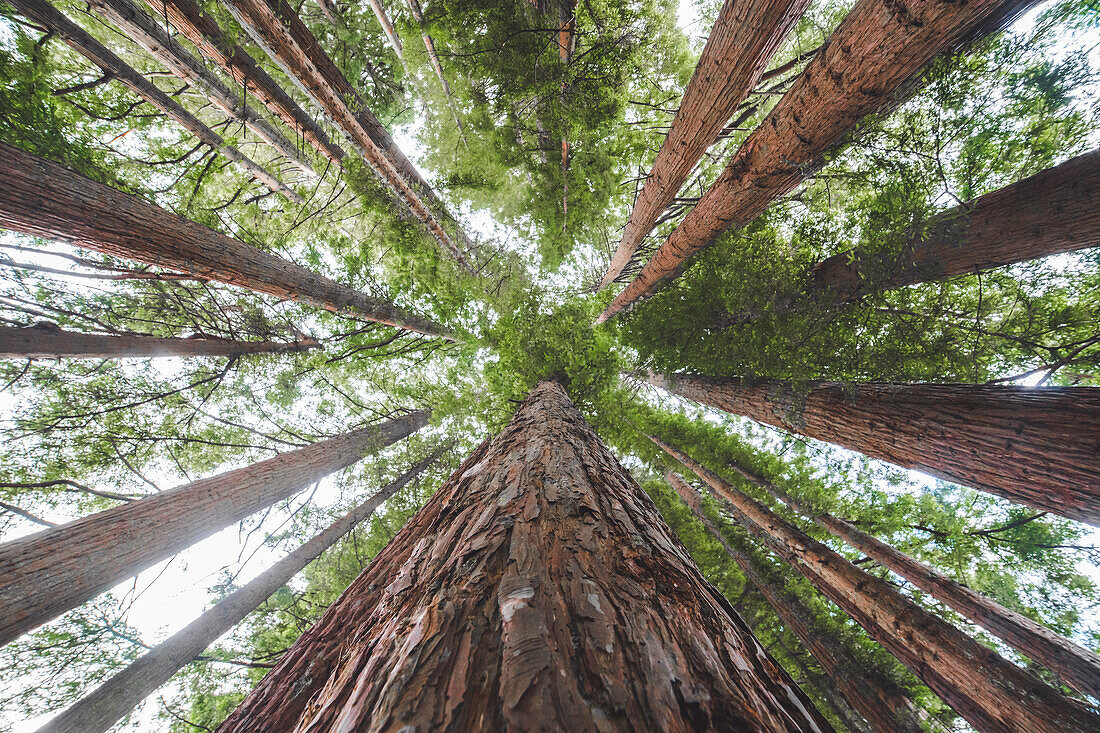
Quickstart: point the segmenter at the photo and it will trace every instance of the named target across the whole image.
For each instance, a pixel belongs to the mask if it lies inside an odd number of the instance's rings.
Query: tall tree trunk
[[[737,519],[809,580],[820,591],[842,609],[976,729],[985,733],[1063,733],[1100,730],[1100,718],[1082,705],[1067,698],[948,623],[901,595],[888,583],[865,572],[725,482],[721,477],[690,459],[680,451],[651,436],[652,440],[704,480],[714,491],[731,504]]]
[[[142,656],[41,728],[38,733],[101,733],[106,731],[240,621],[315,559],[373,513],[377,507],[415,478],[448,448],[444,445],[318,534],[239,589],[228,595],[190,624]]]
[[[661,214],[672,202],[707,149],[715,142],[734,112],[755,86],[771,58],[808,4],[810,0],[724,0],[667,136],[631,212],[620,242],[600,285],[606,287],[621,273]]]
[[[434,40],[424,27],[426,22],[419,0],[405,0],[415,21],[422,29],[422,39],[431,65],[436,76],[440,83],[447,98],[448,104],[465,147],[469,148],[464,125],[454,102],[450,86],[447,80],[436,50]]]
[[[388,41],[398,58],[403,64],[403,47],[400,39],[385,9],[380,0],[367,0]]]
[[[753,381],[682,374],[667,377],[651,374],[648,381],[673,393],[725,411],[840,446],[873,457],[1093,525],[1100,525],[1100,387],[1027,387],[1008,385],[922,384],[810,382],[805,391],[795,391],[788,383],[768,380]]]
[[[663,730],[809,731],[829,729],[802,693],[767,654],[726,601],[700,574],[632,477],[616,462],[555,382],[538,385],[500,436],[479,448],[290,651],[219,729],[222,733],[321,730]]]
[[[250,465],[143,498],[27,537],[0,544],[0,645],[83,603],[129,577],[256,512],[290,496],[330,474],[357,462],[361,457],[403,439],[427,423],[428,411],[417,411],[378,425],[373,425]]]
[[[320,347],[320,343],[313,339],[291,342],[257,341],[239,341],[215,338],[163,338],[137,334],[89,334],[63,330],[48,322],[28,327],[16,327],[0,326],[0,358],[25,358],[40,359],[63,358],[137,358],[160,357],[239,356],[249,354],[298,352]]]
[[[235,163],[273,191],[281,194],[296,204],[304,204],[303,198],[262,167],[225,142],[220,136],[147,79],[44,0],[11,0],[11,5],[22,14],[57,34],[65,43],[84,56],[147,102],[177,122],[204,143],[210,146]]]
[[[599,318],[602,322],[641,298],[651,295],[662,281],[675,276],[689,257],[714,241],[726,229],[745,226],[761,214],[772,201],[789,192],[820,166],[825,152],[842,141],[866,115],[891,105],[900,93],[911,93],[919,83],[915,75],[936,55],[1005,25],[1039,0],[906,0],[860,0],[756,131],[750,135],[715,182],[664,243],[639,274],[614,300]]]
[[[817,628],[811,611],[799,598],[763,579],[768,573],[749,555],[736,550],[703,511],[701,499],[697,491],[676,474],[670,473],[666,478],[698,519],[741,569],[750,583],[758,590],[789,630],[797,636],[844,698],[878,733],[919,733],[925,729],[917,709],[909,696],[892,681],[864,667],[851,655],[845,642],[837,636]]]
[[[347,314],[433,336],[452,338],[442,326],[344,285],[183,218],[131,194],[125,193],[84,177],[60,165],[0,142],[0,227],[178,271]]]

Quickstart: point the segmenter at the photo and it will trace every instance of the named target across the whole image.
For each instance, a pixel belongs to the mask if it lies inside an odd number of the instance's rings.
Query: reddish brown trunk
[[[599,287],[605,287],[621,273],[661,214],[672,202],[707,149],[715,142],[734,112],[757,83],[772,56],[807,6],[809,0],[725,0],[664,142],[631,212],[621,240]]]
[[[675,275],[689,258],[729,228],[745,226],[763,212],[775,199],[791,191],[820,165],[822,155],[845,138],[863,117],[890,104],[899,90],[913,91],[915,75],[936,55],[974,37],[977,33],[993,31],[1038,0],[905,0],[860,0],[757,130],[751,134],[716,181],[655,254],[635,280],[617,296],[600,317],[602,322],[639,299],[652,294],[660,282]]]
[[[367,0],[389,43],[400,60],[402,56],[403,49],[401,41],[385,9],[380,0]]]
[[[248,466],[187,484],[17,540],[0,544],[0,645],[95,597],[110,587],[230,525],[301,490],[337,470],[350,466],[367,454],[397,442],[423,426],[429,417],[427,411],[418,411],[379,425],[374,425]]]
[[[1091,387],[1025,387],[1006,385],[920,384],[811,382],[806,392],[794,392],[786,382],[743,380],[692,375],[650,376],[648,382],[698,402],[855,451],[1076,520],[1100,526],[1100,389]]]
[[[738,520],[767,543],[768,547],[805,576],[816,588],[848,614],[951,707],[978,730],[989,733],[1061,733],[1094,731],[1100,729],[1100,718],[1081,705],[1065,697],[951,625],[899,594],[889,583],[868,574],[728,484],[716,474],[654,437],[654,442],[693,471],[731,505]]]
[[[390,325],[430,335],[449,337],[444,327],[399,308],[183,218],[131,194],[124,193],[84,177],[64,167],[0,142],[0,179],[4,194],[0,198],[0,227],[183,272]]]
[[[701,575],[638,485],[603,446],[557,384],[544,382],[533,391],[504,432],[477,450],[407,525],[219,729],[222,733],[321,730],[663,730],[800,731],[828,729],[799,690],[765,652],[729,604]]]

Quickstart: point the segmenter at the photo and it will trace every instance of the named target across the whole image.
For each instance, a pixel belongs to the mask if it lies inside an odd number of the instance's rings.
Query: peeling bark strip
[[[768,655],[726,601],[701,575],[638,485],[604,447],[556,383],[542,383],[531,394],[506,429],[469,458],[222,725],[221,733],[357,730],[780,731],[829,730],[804,695]]]
[[[147,102],[177,122],[204,143],[214,148],[273,191],[283,195],[296,204],[304,204],[304,199],[296,192],[232,146],[227,145],[220,135],[209,128],[151,82],[44,0],[11,0],[11,5],[24,16],[46,27],[63,39],[65,43],[84,56]]]
[[[403,439],[428,423],[428,411],[417,411],[378,425],[373,425],[244,467],[187,484],[0,545],[0,645],[90,600],[107,589],[232,524],[294,494],[330,474],[357,462],[360,458]]]
[[[666,377],[650,374],[647,381],[677,395],[734,414],[837,445],[872,457],[968,486],[1082,522],[1100,526],[1100,387],[1025,387],[1009,385],[921,384],[811,382],[807,392],[796,394],[785,381],[755,381],[682,374]]]
[[[725,0],[673,120],[672,125],[632,210],[621,240],[600,285],[601,289],[611,283],[629,262],[643,239],[653,228],[658,217],[670,205],[705,152],[716,140],[733,113],[755,86],[771,58],[809,3],[809,0]]]
[[[752,557],[734,549],[703,511],[701,498],[696,490],[676,474],[670,473],[666,478],[698,519],[741,569],[750,583],[758,590],[789,630],[797,636],[844,698],[871,726],[878,733],[920,733],[925,730],[918,709],[907,694],[892,681],[866,667],[850,654],[847,644],[836,635],[820,630],[814,622],[812,611],[798,598],[784,589],[775,587],[761,577],[763,571]]]
[[[0,142],[0,227],[199,276],[310,305],[433,336],[452,338],[441,325],[358,291],[176,215],[138,197],[85,178],[67,168]]]
[[[37,733],[101,733],[106,731],[239,622],[310,563],[373,513],[377,507],[415,478],[448,448],[444,445],[405,473],[248,583],[224,598],[183,629],[142,656],[41,728]]]
[[[30,327],[16,327],[0,326],[0,358],[44,359],[59,358],[136,358],[159,357],[240,356],[245,354],[298,352],[319,347],[320,343],[314,339],[292,342],[254,341],[240,341],[212,338],[164,338],[135,334],[89,334],[63,330],[51,324],[38,324]]]
[[[934,56],[982,33],[992,32],[1039,0],[860,0],[756,131],[751,134],[716,181],[655,254],[635,280],[618,295],[599,318],[600,323],[641,298],[650,296],[660,283],[678,273],[689,257],[710,244],[728,228],[745,226],[761,214],[776,198],[790,192],[821,163],[821,156],[845,137],[864,116],[889,105],[896,92],[913,84],[914,77]]]
[[[649,436],[655,443],[694,472],[733,507],[736,518],[850,616],[977,730],[986,733],[1081,733],[1100,730],[1100,718],[1078,702],[1069,699],[935,615],[902,596],[891,584],[867,573],[728,484],[722,478],[660,440]]]

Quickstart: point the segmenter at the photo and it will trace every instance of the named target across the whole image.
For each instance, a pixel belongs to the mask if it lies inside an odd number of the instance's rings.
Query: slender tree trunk
[[[904,597],[888,583],[865,572],[728,484],[720,477],[672,447],[651,436],[652,440],[704,480],[714,491],[731,504],[738,520],[808,579],[821,592],[841,608],[976,729],[985,733],[1063,733],[1100,730],[1100,718],[1082,705],[1063,696],[1039,680],[938,617]]]
[[[431,65],[437,77],[447,98],[448,104],[465,147],[469,148],[464,125],[454,102],[450,86],[447,80],[436,50],[434,40],[424,29],[426,22],[419,0],[406,0],[407,4],[414,19],[422,28],[422,39]]]
[[[84,177],[64,167],[0,142],[0,227],[158,266],[164,267],[291,300],[430,335],[452,338],[440,325],[231,238],[165,210],[134,195],[125,193]]]
[[[241,341],[213,338],[163,338],[137,334],[89,334],[63,330],[52,324],[45,323],[27,327],[0,326],[0,358],[27,358],[40,359],[63,358],[136,358],[161,357],[240,356],[248,354],[298,352],[320,347],[319,342],[313,339],[291,342],[257,341]]]
[[[1100,389],[1092,387],[1026,387],[1007,385],[918,384],[811,382],[806,391],[796,393],[787,382],[754,381],[681,374],[669,378],[651,374],[648,381],[673,393],[725,411],[847,448],[907,468],[917,470],[1079,521],[1100,525]]]
[[[621,273],[661,214],[672,202],[708,148],[715,142],[734,112],[755,86],[771,58],[808,4],[808,0],[724,0],[667,136],[631,212],[620,242],[600,285],[605,288]]]
[[[343,24],[334,2],[331,0],[316,0],[316,4],[329,22],[335,25]]]
[[[147,79],[44,0],[11,0],[12,6],[27,18],[44,26],[55,33],[74,49],[150,104],[177,122],[201,141],[215,149],[249,173],[273,191],[281,194],[296,204],[304,204],[304,199],[296,192],[232,146],[227,145],[221,137]]]
[[[757,130],[751,134],[715,182],[664,243],[635,279],[617,296],[600,317],[601,323],[641,298],[651,295],[661,282],[676,275],[690,256],[712,243],[718,235],[730,228],[745,226],[761,214],[774,200],[792,190],[823,163],[823,154],[843,140],[864,116],[893,104],[899,95],[911,93],[919,84],[917,74],[934,56],[1002,26],[1039,0],[907,0],[860,0]]]
[[[403,64],[403,47],[400,39],[385,9],[380,0],[367,0],[388,41],[398,58]]]
[[[662,730],[801,731],[829,729],[802,693],[767,654],[726,601],[701,575],[638,485],[607,451],[556,383],[542,383],[531,394],[502,434],[476,451],[395,538],[219,729],[222,733],[321,730]]]
[[[91,599],[112,586],[232,524],[294,494],[330,474],[357,462],[361,457],[403,439],[427,423],[428,411],[420,411],[361,429],[245,467],[193,482],[0,545],[0,645]]]
[[[187,626],[145,654],[73,705],[41,729],[38,733],[103,733],[183,668],[325,551],[372,514],[378,506],[414,479],[447,449],[444,445],[291,553],[242,587],[225,597]]]

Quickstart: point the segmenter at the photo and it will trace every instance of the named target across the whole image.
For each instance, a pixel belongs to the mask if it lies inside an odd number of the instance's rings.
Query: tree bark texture
[[[136,660],[40,729],[38,733],[103,733],[205,650],[332,545],[373,514],[377,507],[414,479],[447,449],[444,445],[399,477],[248,583],[224,598],[190,624]]]
[[[666,240],[637,277],[612,302],[599,318],[602,322],[641,298],[651,295],[662,281],[677,274],[690,256],[712,243],[717,236],[731,227],[743,227],[760,215],[776,199],[792,190],[822,164],[822,155],[845,138],[865,116],[890,105],[900,90],[912,91],[917,73],[936,55],[975,38],[975,32],[992,32],[1035,4],[1038,0],[860,0],[756,131],[747,139],[712,186]]]
[[[921,384],[811,382],[806,391],[795,392],[785,381],[750,381],[683,374],[667,377],[651,374],[648,381],[673,393],[716,408],[919,471],[1079,521],[1100,525],[1100,387],[1027,387],[1008,385]]]
[[[0,227],[170,269],[347,314],[433,336],[451,337],[442,326],[344,285],[183,218],[131,194],[125,193],[84,177],[60,165],[0,142]]]
[[[0,645],[87,601],[116,584],[232,524],[294,494],[330,474],[355,463],[363,456],[403,439],[427,423],[428,411],[417,411],[378,425],[373,425],[247,466],[171,489],[16,540],[0,544]]]
[[[219,729],[222,733],[335,730],[408,731],[526,730],[801,731],[829,729],[806,698],[769,656],[720,593],[706,582],[638,485],[607,451],[556,383],[542,383],[532,392],[504,432],[477,450],[407,525]]]
[[[737,108],[755,86],[770,60],[808,4],[810,0],[724,0],[667,136],[631,212],[620,242],[600,285],[605,288],[622,272],[663,211],[670,205],[707,149],[714,143]]]
[[[672,447],[650,436],[655,443],[694,472],[732,506],[736,518],[763,540],[770,549],[806,577],[821,592],[843,610],[977,730],[985,733],[1062,733],[1100,730],[1100,718],[1081,704],[1072,701],[948,623],[901,595],[887,582],[869,574],[737,490],[715,474]]]
[[[319,342],[313,339],[291,342],[255,341],[241,341],[213,338],[163,338],[137,334],[89,334],[63,330],[51,324],[37,324],[29,327],[0,326],[0,358],[26,358],[39,359],[62,358],[133,358],[166,357],[239,356],[250,354],[299,352],[319,347]]]

